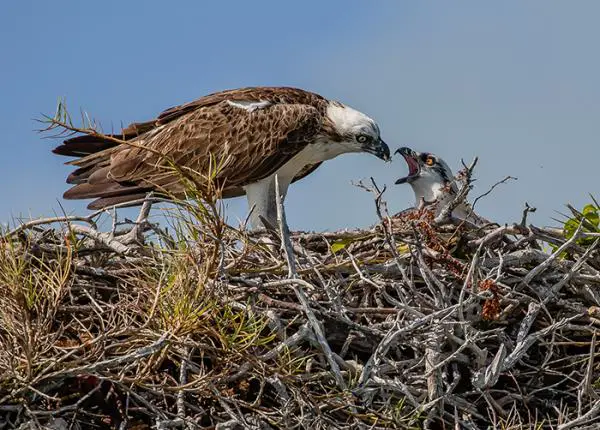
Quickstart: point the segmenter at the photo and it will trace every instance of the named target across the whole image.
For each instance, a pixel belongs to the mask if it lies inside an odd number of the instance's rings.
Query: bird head
[[[402,147],[395,152],[401,154],[404,158],[408,166],[409,171],[407,176],[398,179],[395,183],[400,184],[407,183],[411,185],[415,194],[417,206],[422,199],[426,202],[433,202],[443,195],[446,190],[456,194],[457,190],[452,171],[444,160],[433,154],[424,152],[420,153],[406,147]]]
[[[335,137],[332,139],[337,147],[344,152],[365,152],[370,153],[385,161],[391,161],[390,151],[388,145],[381,139],[379,127],[375,121],[366,115],[350,107],[337,102],[330,102],[327,109],[327,116],[333,126],[332,135]]]

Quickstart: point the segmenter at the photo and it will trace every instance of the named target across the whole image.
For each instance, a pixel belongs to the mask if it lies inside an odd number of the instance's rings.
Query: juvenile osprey
[[[407,147],[401,147],[395,153],[400,153],[404,158],[408,166],[409,170],[408,176],[399,179],[394,183],[399,184],[407,183],[410,184],[415,194],[417,208],[421,205],[436,202],[436,216],[441,209],[456,197],[458,190],[452,171],[446,162],[442,159],[431,153],[419,153]],[[474,213],[472,209],[468,203],[462,203],[453,210],[452,216],[462,220],[466,219],[476,225],[482,225],[488,223],[488,221]]]
[[[140,148],[91,135],[84,135],[69,139],[52,151],[56,154],[79,157],[68,163],[78,167],[67,179],[67,183],[75,185],[63,194],[66,199],[96,198],[87,208],[97,209],[142,198],[151,190],[184,198],[184,187],[179,176],[169,165],[164,156],[185,170],[207,174],[215,163],[221,167],[214,180],[216,185],[223,188],[222,198],[234,197],[246,194],[252,212],[250,220],[253,227],[261,227],[261,216],[274,226],[276,222],[275,179],[278,174],[281,195],[285,196],[289,184],[311,173],[324,161],[349,152],[368,152],[386,161],[390,159],[389,147],[381,139],[378,124],[366,115],[343,104],[304,90],[285,87],[249,87],[210,94],[190,103],[168,109],[151,121],[131,124],[114,137],[132,142]]]

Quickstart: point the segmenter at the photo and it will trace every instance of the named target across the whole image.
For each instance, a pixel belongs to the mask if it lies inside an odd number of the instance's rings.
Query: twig
[[[506,177],[498,181],[491,186],[487,191],[482,194],[478,196],[473,200],[472,207],[474,209],[479,200],[487,196],[498,186],[505,183],[510,180],[518,180],[518,178],[511,176],[506,176]],[[535,211],[535,208],[531,208],[531,212]]]
[[[92,373],[98,370],[118,367],[126,363],[134,361],[153,354],[161,350],[168,341],[170,334],[169,332],[165,332],[156,341],[149,345],[138,349],[128,354],[97,362],[89,365],[85,365],[65,370],[58,371],[43,377],[43,379],[53,378],[59,375],[76,375],[86,373]]]
[[[586,413],[579,417],[568,422],[558,425],[558,430],[565,430],[573,428],[578,426],[583,425],[589,422],[591,423],[591,420],[597,417],[600,412],[600,400],[597,400],[593,405]]]
[[[277,210],[277,218],[281,239],[282,245],[288,265],[288,278],[293,278],[297,277],[293,247],[292,246],[287,225],[284,206],[279,185],[279,180],[278,175],[275,175],[275,186]]]
[[[333,353],[330,346],[325,338],[321,324],[310,307],[309,302],[301,286],[306,285],[305,281],[298,279],[290,279],[296,284],[292,287],[301,304],[310,324],[311,327],[333,373],[338,387],[342,390],[346,390],[346,384],[340,372],[339,366],[333,356]]]
[[[143,244],[144,239],[143,236],[143,228],[147,222],[152,205],[153,201],[153,194],[151,191],[145,198],[137,218],[132,229],[127,233],[119,238],[119,240],[122,244],[127,245],[133,243]]]
[[[192,352],[192,348],[186,345],[183,349],[183,352],[180,367],[179,384],[181,387],[185,386],[187,382],[188,364],[190,360]],[[177,418],[184,422],[186,417],[185,402],[185,393],[183,389],[180,389],[177,394],[177,399],[176,403],[177,407]]]
[[[568,240],[553,253],[543,262],[530,271],[525,277],[522,282],[522,283],[526,285],[530,283],[534,278],[545,270],[567,249],[576,241],[582,228],[582,224],[580,224],[575,232],[572,237]]]
[[[463,185],[462,185],[454,199],[452,200],[441,209],[439,213],[434,219],[434,224],[439,225],[445,223],[449,219],[452,213],[460,204],[464,203],[467,195],[471,188],[472,179],[472,173],[478,161],[476,156],[470,166],[465,166],[465,181]]]
[[[112,250],[120,254],[129,254],[132,250],[132,248],[122,243],[115,239],[111,239],[105,234],[98,232],[98,231],[86,226],[76,224],[72,224],[68,226],[72,232],[82,234],[89,237],[98,242],[106,246]]]
[[[67,405],[55,410],[45,411],[30,411],[31,414],[38,417],[47,416],[57,416],[66,412],[76,411],[92,396],[99,391],[101,387],[101,383],[98,383],[95,387],[79,399],[78,399],[76,403],[69,405]]]
[[[535,212],[537,209],[534,207],[529,206],[529,205],[526,201],[525,203],[525,207],[523,210],[522,218],[520,224],[521,228],[526,228],[528,214],[531,213]]]

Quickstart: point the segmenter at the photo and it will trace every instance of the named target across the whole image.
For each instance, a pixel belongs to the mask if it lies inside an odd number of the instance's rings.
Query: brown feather
[[[88,209],[95,210],[101,209],[115,205],[134,201],[144,199],[147,193],[139,193],[137,194],[131,194],[113,197],[105,197],[97,199],[93,201],[89,204],[87,206]],[[135,206],[140,204],[139,202],[134,204]]]
[[[83,199],[95,197],[109,197],[125,195],[135,193],[148,192],[152,190],[136,186],[131,186],[124,185],[114,182],[110,183],[106,183],[94,185],[86,183],[76,185],[65,192],[63,196],[66,199]]]
[[[116,197],[122,202],[139,198],[140,192],[155,190],[182,196],[183,190],[179,174],[168,167],[173,161],[187,172],[191,171],[206,175],[215,161],[221,166],[216,178],[216,185],[223,188],[223,197],[232,197],[244,194],[242,187],[271,175],[322,132],[327,100],[316,94],[293,88],[259,87],[225,91],[209,95],[187,104],[166,110],[155,120],[132,124],[115,137],[133,142],[150,150],[122,144],[95,136],[81,136],[67,140],[53,151],[59,154],[81,157],[68,163],[78,167],[68,178],[68,182],[76,185],[65,193],[65,198],[77,199],[101,197],[91,204],[97,207]],[[229,101],[270,102],[268,106],[251,111],[231,105]],[[318,167],[320,163],[306,168],[293,179],[301,179]]]
[[[110,171],[111,167],[110,165],[105,165],[107,166],[99,167],[95,168],[93,172],[89,175],[87,179],[87,183],[91,185],[97,185],[102,184],[111,183],[112,181],[109,176]]]
[[[88,135],[78,136],[78,137],[66,140],[63,144],[53,149],[53,153],[60,155],[80,157],[101,151],[112,147],[116,145],[113,141],[102,139],[96,136]]]

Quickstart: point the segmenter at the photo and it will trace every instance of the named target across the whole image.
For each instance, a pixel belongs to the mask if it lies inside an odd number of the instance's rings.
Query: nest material
[[[443,428],[578,428],[595,423],[600,412],[596,335],[600,314],[600,256],[596,246],[578,246],[577,235],[567,240],[554,230],[522,225],[477,227],[436,224],[427,209],[388,218],[372,229],[326,233],[252,233],[218,224],[185,222],[186,235],[167,235],[144,220],[126,234],[100,233],[95,228],[69,222],[54,230],[30,223],[3,237],[0,267],[0,428],[214,428],[218,429]],[[154,241],[141,245],[142,231],[154,228]],[[550,254],[548,244],[560,248]]]

